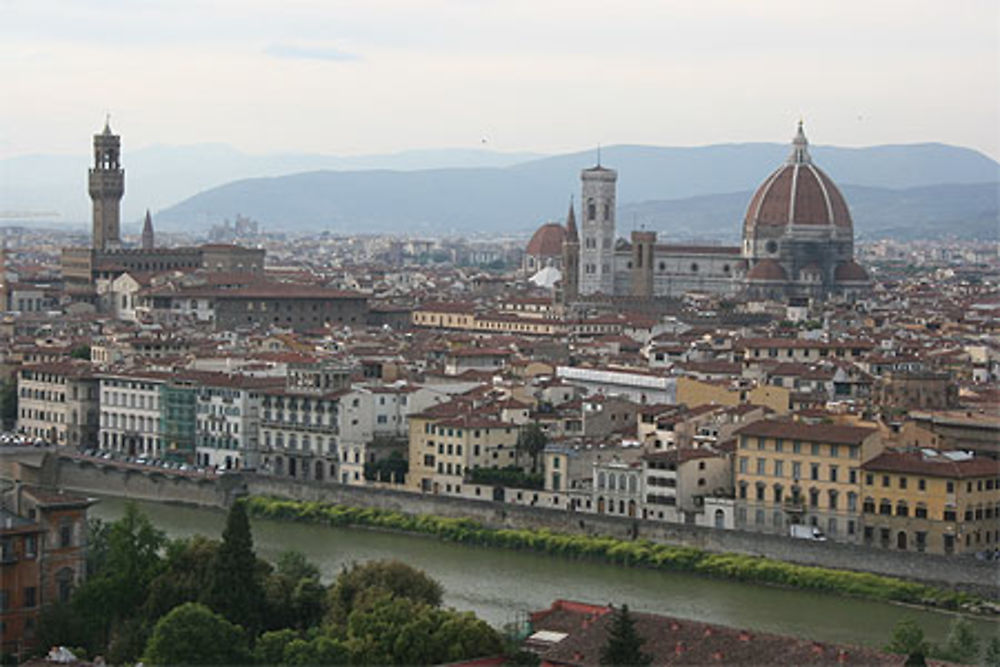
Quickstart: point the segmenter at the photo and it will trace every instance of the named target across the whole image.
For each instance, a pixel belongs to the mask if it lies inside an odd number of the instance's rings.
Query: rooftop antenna
[[[597,166],[600,167],[601,165],[601,147],[600,143],[598,143],[597,148]]]

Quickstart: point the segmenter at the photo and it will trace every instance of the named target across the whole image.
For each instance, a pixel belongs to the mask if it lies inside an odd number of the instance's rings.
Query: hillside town
[[[582,174],[581,196],[563,221],[545,223],[530,240],[409,239],[402,237],[285,237],[244,219],[213,230],[211,239],[160,239],[148,214],[141,237],[121,236],[117,209],[123,176],[117,138],[108,127],[94,137],[96,162],[90,172],[94,233],[84,237],[24,228],[3,228],[0,341],[6,447],[38,447],[105,466],[214,480],[239,472],[315,487],[350,486],[605,516],[967,559],[993,560],[1000,549],[1000,267],[995,244],[868,241],[854,245],[848,208],[831,180],[811,163],[801,123],[789,156],[749,203],[742,247],[666,244],[644,230],[620,239],[614,228],[614,171],[601,164]],[[23,497],[38,513],[13,512],[4,531],[4,554],[14,538],[25,540],[87,510],[83,499],[27,489]],[[51,575],[46,596],[64,597],[84,572],[76,566]]]

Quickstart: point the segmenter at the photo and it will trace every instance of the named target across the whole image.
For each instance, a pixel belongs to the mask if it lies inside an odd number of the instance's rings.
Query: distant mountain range
[[[564,218],[570,196],[579,191],[579,170],[595,164],[594,150],[548,157],[475,150],[407,152],[393,155],[340,158],[313,155],[247,156],[224,146],[149,149],[124,156],[126,172],[125,221],[137,223],[148,201],[180,202],[163,208],[150,204],[158,229],[192,232],[240,213],[262,222],[266,230],[403,233],[413,235],[474,234],[526,234],[545,221]],[[999,164],[979,152],[937,143],[862,148],[810,147],[815,162],[840,185],[851,207],[859,237],[933,238],[944,235],[989,238],[997,237]],[[756,143],[684,148],[622,145],[602,148],[602,162],[619,171],[619,233],[625,235],[636,225],[659,230],[666,238],[736,240],[750,192],[787,157],[788,145]],[[53,158],[16,158],[0,162],[2,209],[74,210],[81,220],[87,220],[86,163],[68,165]],[[66,197],[71,190],[75,209],[61,209],[56,195]],[[224,183],[224,176],[257,176]]]

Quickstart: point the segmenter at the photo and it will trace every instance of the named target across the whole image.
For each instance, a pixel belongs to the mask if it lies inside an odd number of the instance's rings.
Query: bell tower
[[[581,201],[582,211],[579,289],[581,295],[600,293],[609,296],[614,295],[614,256],[616,189],[617,171],[600,166],[599,162],[595,167],[583,170],[581,174]]]
[[[92,249],[103,251],[120,248],[120,202],[124,192],[124,172],[120,164],[120,137],[112,133],[108,118],[102,133],[93,136],[94,157],[94,165],[89,171],[89,194],[92,200]]]

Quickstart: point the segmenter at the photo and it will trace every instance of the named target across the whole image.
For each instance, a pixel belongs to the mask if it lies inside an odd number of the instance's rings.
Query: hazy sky
[[[89,152],[90,136],[101,128],[106,110],[128,149],[153,144],[225,142],[247,152],[302,151],[347,155],[433,147],[459,147],[558,152],[618,143],[676,145],[789,140],[801,115],[813,142],[846,146],[937,141],[971,147],[1000,159],[1000,3],[995,0],[649,0],[577,0],[569,3],[540,0],[71,0],[0,0],[0,155]]]

